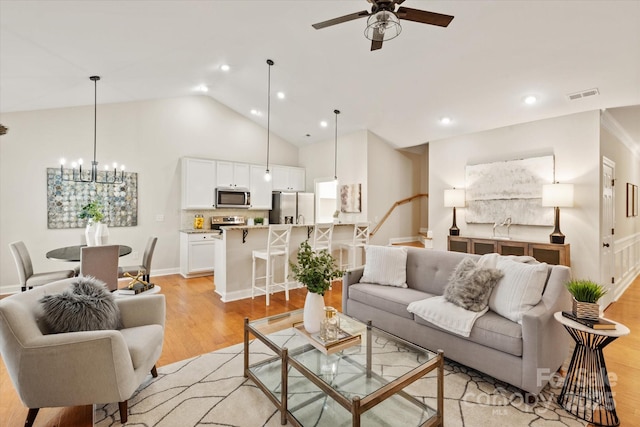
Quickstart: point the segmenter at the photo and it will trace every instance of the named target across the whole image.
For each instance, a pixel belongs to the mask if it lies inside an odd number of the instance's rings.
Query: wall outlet
[[[159,222],[163,222],[164,220],[164,215],[162,214],[157,214],[156,217],[156,221]]]

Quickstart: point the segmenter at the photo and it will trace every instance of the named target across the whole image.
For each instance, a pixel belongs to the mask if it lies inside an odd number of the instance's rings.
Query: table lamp
[[[449,230],[449,234],[452,236],[459,236],[460,231],[456,224],[456,207],[461,208],[465,207],[465,193],[464,189],[457,189],[446,189],[444,192],[444,207],[453,207],[453,222],[452,226]]]
[[[560,230],[560,207],[572,207],[574,199],[574,188],[573,184],[567,184],[554,183],[550,184],[544,184],[542,190],[542,207],[554,207],[555,213],[554,229],[550,236],[550,243],[564,244],[565,236]]]

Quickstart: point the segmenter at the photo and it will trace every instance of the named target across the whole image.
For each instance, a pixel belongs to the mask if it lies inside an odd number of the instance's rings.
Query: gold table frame
[[[406,387],[433,370],[437,370],[437,406],[434,414],[419,427],[428,427],[443,426],[444,356],[442,350],[438,350],[431,359],[363,397],[355,396],[351,399],[346,398],[325,381],[294,358],[287,348],[279,346],[267,337],[269,333],[281,331],[292,327],[302,319],[302,310],[257,320],[255,322],[267,321],[267,327],[257,328],[246,317],[244,323],[244,376],[251,379],[273,403],[281,414],[281,424],[286,424],[288,420],[295,426],[302,426],[288,408],[288,376],[289,367],[293,367],[328,396],[351,413],[353,427],[360,427],[362,414],[390,397],[397,395],[419,406],[425,406],[403,390]],[[251,371],[250,367],[272,363],[279,359],[281,363],[281,386],[279,398]],[[249,361],[249,338],[250,334],[266,345],[276,355],[250,366]],[[378,375],[371,371],[372,361],[372,322],[366,322],[366,364],[365,369],[367,378]],[[376,334],[381,334],[406,346],[424,351],[422,348],[376,328]],[[313,348],[318,354],[322,354],[319,349]],[[300,352],[309,350],[307,346]]]

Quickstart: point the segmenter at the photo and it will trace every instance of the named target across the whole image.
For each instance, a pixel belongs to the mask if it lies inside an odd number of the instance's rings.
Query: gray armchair
[[[25,426],[32,426],[40,408],[72,406],[102,403],[119,402],[120,420],[125,423],[128,415],[127,402],[149,373],[157,377],[155,364],[162,352],[165,318],[165,297],[161,294],[117,298],[116,302],[120,310],[123,329],[46,334],[42,330],[40,299],[43,295],[60,293],[72,284],[73,278],[55,282],[0,300],[0,352],[14,386],[23,403],[29,408]]]

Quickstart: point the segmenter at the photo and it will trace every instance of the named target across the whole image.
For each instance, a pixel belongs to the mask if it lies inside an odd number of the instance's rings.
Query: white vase
[[[304,327],[307,332],[311,334],[319,332],[323,320],[325,315],[324,310],[324,297],[319,294],[308,292],[305,300],[303,318]]]
[[[95,240],[96,226],[97,225],[92,222],[88,222],[86,227],[85,229],[85,233],[86,245],[89,246],[95,246],[96,244]]]
[[[108,241],[109,232],[107,224],[99,223],[98,223],[95,230],[95,244],[96,246],[105,245],[109,242]]]

